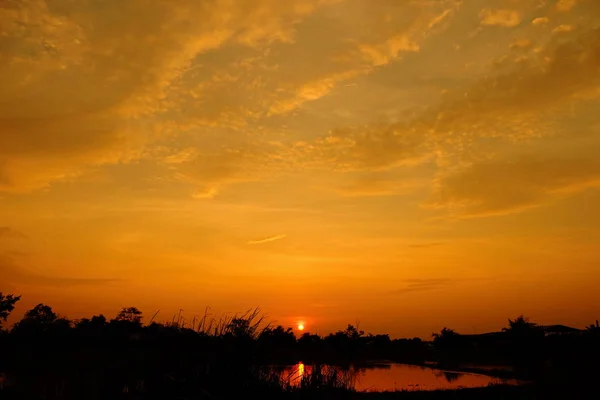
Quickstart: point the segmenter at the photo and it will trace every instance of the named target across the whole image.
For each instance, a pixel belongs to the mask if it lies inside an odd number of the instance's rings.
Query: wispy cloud
[[[0,226],[0,239],[3,238],[17,238],[24,239],[29,237],[23,233],[6,226]]]
[[[406,285],[402,288],[398,290],[394,291],[394,294],[402,294],[414,292],[425,291],[431,290],[450,285],[454,282],[450,279],[436,278],[430,279],[409,279],[405,281]]]
[[[520,24],[521,18],[518,11],[512,10],[495,10],[485,9],[480,12],[481,23],[482,25],[495,26],[510,27],[514,27]]]
[[[280,234],[278,235],[272,236],[261,239],[248,241],[247,244],[253,245],[255,244],[259,244],[271,242],[279,240],[284,238],[288,235],[284,234]]]
[[[534,19],[533,18],[532,23],[534,25],[539,26],[548,24],[550,20],[546,17],[538,17]]]
[[[377,174],[372,173],[363,175],[347,184],[334,189],[336,192],[343,196],[353,197],[368,196],[375,196],[398,195],[411,193],[429,183],[413,179],[408,179],[404,181],[396,180],[390,178],[378,176]]]
[[[424,243],[414,244],[410,244],[409,247],[414,248],[428,248],[442,245],[444,243],[440,242],[432,242],[428,243]]]
[[[219,76],[211,81],[201,74],[195,61],[210,51],[217,51],[229,45],[248,52],[277,43],[293,44],[297,24],[328,2],[261,0],[241,3],[182,1],[175,6],[169,1],[158,0],[147,4],[110,2],[100,9],[87,2],[73,2],[65,7],[49,7],[43,2],[17,2],[14,7],[0,7],[0,24],[3,28],[2,64],[0,72],[5,79],[0,90],[2,102],[0,117],[0,191],[24,192],[47,187],[54,182],[71,181],[83,175],[90,168],[116,164],[123,165],[139,159],[145,147],[152,145],[176,125],[176,130],[239,120],[251,111],[251,107],[239,102],[241,90],[236,90],[236,97],[227,95],[237,76]],[[137,123],[138,119],[152,121],[152,133]],[[178,119],[174,122],[165,117],[167,111]],[[155,35],[155,26],[161,26],[161,35]],[[198,101],[198,98],[211,98],[210,102]],[[211,69],[202,62],[202,71]],[[253,98],[250,104],[263,104]]]
[[[524,156],[520,158],[501,160],[490,160],[474,164],[442,179],[435,190],[433,200],[427,207],[452,209],[453,214],[465,218],[479,216],[504,215],[544,205],[550,200],[600,186],[600,164],[590,152],[581,154],[576,158],[556,155],[552,157],[543,158],[533,155]]]
[[[22,267],[16,263],[12,254],[8,253],[4,253],[0,255],[0,272],[8,284],[23,284],[36,286],[57,287],[88,286],[105,285],[124,282],[124,279],[114,278],[86,278],[76,277],[54,276],[41,275]]]
[[[575,29],[572,25],[566,24],[561,24],[553,29],[553,33],[565,33],[573,31]]]
[[[556,9],[561,12],[567,12],[574,8],[577,4],[577,0],[559,0],[557,4],[556,5]]]
[[[432,198],[423,205],[456,214],[484,216],[520,212],[558,198],[557,193],[577,193],[598,183],[598,166],[590,152],[597,147],[597,119],[583,125],[565,121],[577,119],[567,113],[582,111],[598,100],[598,40],[600,33],[599,29],[585,30],[578,28],[579,34],[565,40],[551,40],[539,49],[544,61],[532,60],[514,67],[507,64],[505,73],[493,73],[474,82],[461,91],[449,91],[437,107],[414,113],[413,119],[383,124],[378,121],[371,124],[353,125],[331,130],[329,135],[317,139],[315,145],[326,164],[344,171],[378,171],[419,166],[435,158],[438,167]],[[380,182],[367,188],[376,195],[389,195],[389,182]],[[589,142],[572,141],[569,155],[561,154],[568,137],[589,137]],[[522,37],[512,43],[523,50],[534,43],[529,38]],[[542,146],[546,157],[533,156]],[[551,109],[554,120],[548,119]],[[503,178],[502,183],[493,178]]]

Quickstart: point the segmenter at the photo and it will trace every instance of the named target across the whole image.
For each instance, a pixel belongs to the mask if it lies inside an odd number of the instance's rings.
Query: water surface
[[[485,387],[492,383],[499,383],[517,385],[518,381],[502,379],[480,374],[448,371],[428,367],[402,364],[386,363],[366,366],[345,368],[335,367],[324,367],[325,369],[334,368],[340,377],[348,381],[357,391],[383,391],[406,390],[431,390]],[[299,363],[292,366],[287,366],[281,370],[282,376],[287,379],[294,386],[299,385],[302,376],[308,376],[312,371],[312,366]]]

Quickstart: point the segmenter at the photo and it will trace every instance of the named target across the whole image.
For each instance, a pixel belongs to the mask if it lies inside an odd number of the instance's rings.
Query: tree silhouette
[[[506,334],[509,341],[509,346],[507,349],[507,354],[511,360],[515,368],[523,370],[530,374],[540,370],[541,366],[544,362],[543,347],[544,331],[535,323],[530,321],[528,318],[521,315],[513,320],[508,320],[509,326],[502,329]]]
[[[596,335],[600,335],[600,325],[598,321],[596,321],[595,324],[591,324],[587,326],[586,327],[586,331],[589,333]]]
[[[103,326],[106,324],[107,320],[105,316],[101,314],[100,315],[96,315],[91,318],[90,323],[93,325]]]
[[[321,337],[315,334],[312,334],[308,332],[306,332],[302,334],[302,336],[298,339],[298,343],[304,346],[309,346],[318,344],[321,340]]]
[[[462,355],[461,344],[459,341],[461,335],[454,330],[446,327],[445,327],[438,333],[432,333],[433,341],[433,346],[439,361],[446,364],[452,364],[458,361]]]
[[[292,328],[285,328],[280,325],[274,328],[266,327],[258,336],[257,341],[258,347],[263,356],[268,357],[284,357],[286,354],[289,358],[291,353],[297,344],[295,335]]]
[[[433,345],[420,339],[392,339],[387,335],[366,334],[354,324],[323,337],[305,332],[297,341],[293,329],[280,326],[264,326],[255,312],[222,319],[216,329],[196,330],[183,328],[181,324],[152,322],[142,327],[142,312],[134,307],[123,308],[109,324],[103,315],[80,319],[76,324],[59,316],[47,305],[39,304],[26,313],[11,331],[0,334],[0,371],[19,371],[13,385],[25,394],[18,398],[67,398],[63,395],[49,396],[47,381],[61,380],[66,383],[56,386],[57,391],[67,390],[70,398],[85,398],[85,393],[106,393],[106,398],[116,398],[124,391],[146,393],[153,398],[172,398],[173,391],[189,398],[204,397],[205,392],[223,394],[217,398],[251,397],[280,398],[260,395],[265,387],[279,394],[282,373],[277,367],[301,361],[308,366],[298,387],[302,390],[336,387],[352,380],[361,370],[355,366],[366,360],[386,360],[422,364],[426,361],[437,361],[442,369],[436,375],[455,383],[459,376],[457,368],[470,363],[510,363],[515,377],[537,383],[595,383],[600,369],[600,344],[597,324],[588,326],[589,333],[544,336],[544,330],[522,316],[510,320],[504,332],[481,335],[462,335],[447,327],[433,334]],[[1,296],[5,318],[18,299],[14,296]],[[328,368],[332,365],[353,365],[346,376],[345,369]],[[25,393],[31,388],[39,394]],[[284,393],[292,389],[284,386]],[[240,391],[233,394],[231,388]]]
[[[7,319],[10,314],[14,309],[16,303],[20,300],[21,296],[15,296],[11,294],[4,295],[1,291],[0,293],[0,330],[2,327],[2,325]]]
[[[258,341],[263,341],[267,343],[279,346],[284,346],[292,344],[296,342],[295,336],[292,327],[285,328],[279,324],[278,326],[274,328],[268,327],[263,330],[258,337]]]
[[[233,316],[232,318],[226,318],[219,324],[220,328],[215,328],[215,332],[220,331],[220,334],[227,336],[241,338],[249,338],[256,339],[262,330],[269,328],[269,324],[261,329],[259,330],[265,316],[260,316],[260,309],[256,308],[257,309],[251,309],[240,315]]]
[[[445,327],[438,333],[432,333],[433,340],[434,346],[443,346],[451,344],[456,341],[456,339],[459,335],[455,330]]]
[[[460,372],[442,371],[436,371],[434,373],[436,377],[441,377],[445,378],[446,381],[450,383],[456,382],[463,374],[459,373]]]
[[[143,318],[142,313],[138,308],[134,307],[124,307],[117,315],[114,320],[120,322],[125,322],[141,326],[142,318]]]
[[[543,332],[537,324],[533,322],[530,322],[529,318],[521,315],[513,320],[509,319],[509,326],[502,329],[503,332],[505,332],[511,336],[516,338],[518,337],[522,338],[529,337],[542,336]]]
[[[27,311],[22,319],[13,327],[13,331],[31,334],[38,334],[54,330],[64,330],[70,328],[70,321],[65,318],[59,318],[57,314],[52,309],[50,306],[40,303],[32,309]]]
[[[346,329],[346,330],[342,332],[349,338],[347,339],[356,340],[360,338],[360,337],[364,336],[364,331],[360,330],[359,332],[358,327],[354,327],[353,325],[349,324],[348,325]]]
[[[33,321],[42,325],[48,325],[56,321],[58,317],[56,313],[54,313],[51,307],[47,305],[40,303],[30,310],[25,313],[24,319],[28,320]]]
[[[250,324],[250,320],[243,318],[234,318],[226,325],[226,332],[230,335],[237,338],[245,337],[252,338],[254,337],[257,327]]]
[[[75,327],[79,329],[92,330],[97,330],[101,329],[106,326],[107,320],[103,315],[95,315],[91,319],[87,318],[83,318],[75,323]]]

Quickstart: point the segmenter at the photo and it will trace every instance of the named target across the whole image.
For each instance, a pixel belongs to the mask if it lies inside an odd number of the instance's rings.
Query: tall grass
[[[285,392],[306,392],[317,391],[321,392],[325,391],[354,392],[356,381],[356,371],[349,369],[342,369],[331,366],[317,364],[305,366],[303,371],[299,371],[298,367],[292,371],[287,373],[270,368],[257,368],[254,372],[256,379],[270,386],[279,388]]]
[[[191,326],[186,327],[201,335],[216,337],[233,336],[239,337],[244,336],[253,339],[257,339],[264,331],[272,327],[272,322],[266,322],[267,315],[262,314],[261,308],[251,308],[242,313],[226,314],[216,317],[210,313],[210,307],[206,307],[203,315],[199,318],[195,315],[191,322]],[[163,323],[164,326],[181,329],[185,329],[187,322],[180,309],[179,314],[175,314],[170,322]],[[154,322],[156,316],[160,310],[153,315],[150,323]]]

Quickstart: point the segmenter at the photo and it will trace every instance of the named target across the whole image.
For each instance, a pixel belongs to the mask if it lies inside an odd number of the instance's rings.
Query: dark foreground
[[[348,391],[341,389],[314,389],[300,390],[288,392],[270,389],[258,391],[254,390],[230,392],[224,394],[212,393],[198,393],[187,395],[174,390],[170,393],[163,392],[151,393],[123,393],[102,397],[92,395],[77,398],[85,399],[92,398],[106,400],[112,399],[117,400],[188,400],[221,399],[318,399],[379,400],[390,399],[443,400],[458,399],[462,400],[499,399],[578,399],[599,398],[600,394],[597,388],[587,387],[572,388],[559,385],[550,387],[541,387],[532,384],[521,386],[493,386],[482,388],[436,391],[413,391],[376,393],[372,392],[367,393]],[[50,394],[46,395],[31,396],[31,393],[21,393],[11,390],[0,391],[0,399],[13,400],[25,400],[50,399],[57,398]]]
[[[368,399],[378,400],[381,399],[401,399],[434,400],[459,399],[463,400],[488,399],[566,399],[593,398],[597,398],[598,391],[590,388],[582,388],[574,389],[566,387],[538,387],[534,385],[525,385],[520,387],[510,386],[494,386],[483,388],[463,389],[459,390],[439,391],[419,391],[411,392],[355,394],[355,397],[347,397],[345,398]]]
[[[2,324],[20,297],[0,294],[0,399],[21,400],[92,400],[137,399],[141,400],[250,399],[559,399],[600,398],[600,326],[597,322],[582,330],[559,326],[541,327],[520,316],[500,332],[480,335],[462,335],[446,327],[429,342],[418,339],[392,339],[387,335],[366,334],[352,325],[323,337],[306,333],[297,339],[291,329],[266,325],[256,311],[211,322],[207,316],[187,326],[180,316],[169,323],[142,323],[142,313],[134,307],[125,308],[112,320],[99,315],[74,321],[56,315],[48,305],[40,304],[25,313],[24,317],[8,330]],[[512,378],[532,383],[516,387],[493,385],[484,388],[443,391],[419,391],[384,393],[360,393],[355,391],[351,375],[324,367],[328,365],[348,366],[383,359],[401,363],[424,365],[433,362],[442,369],[457,371],[489,365],[510,367],[510,373],[499,371],[497,377]],[[291,386],[288,380],[264,366],[294,364],[300,360],[311,367],[311,372],[304,375],[299,385]]]

